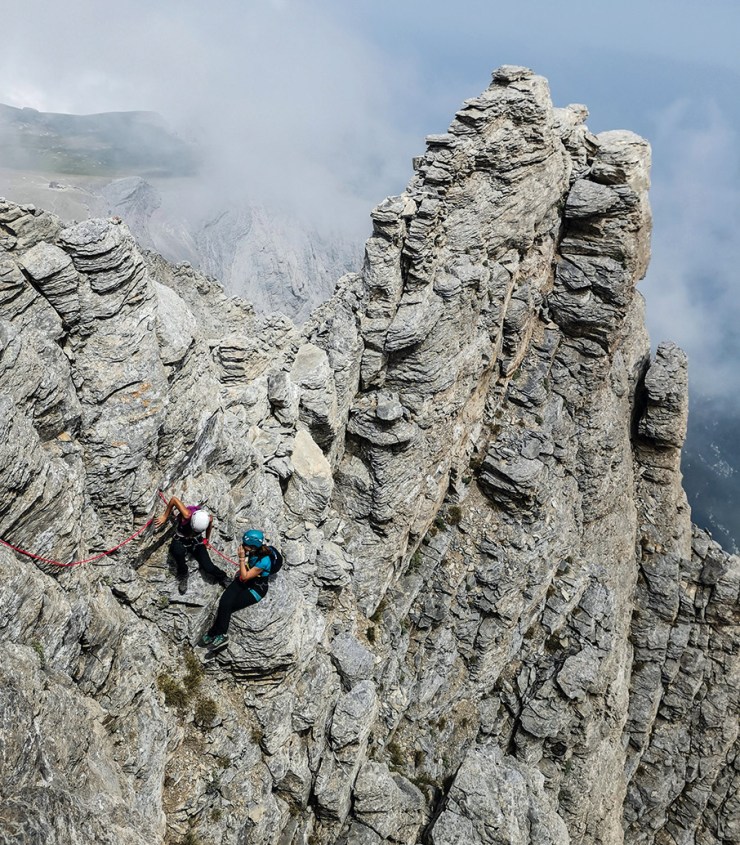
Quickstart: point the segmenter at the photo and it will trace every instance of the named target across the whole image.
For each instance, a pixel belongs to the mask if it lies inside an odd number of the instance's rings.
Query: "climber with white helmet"
[[[159,528],[167,522],[175,509],[178,513],[175,533],[170,546],[170,553],[175,562],[180,594],[187,592],[189,572],[186,560],[186,552],[190,552],[197,562],[201,570],[226,587],[230,580],[226,573],[212,563],[207,548],[213,525],[213,516],[197,505],[185,506],[179,498],[173,496],[169,500],[163,514],[155,519],[155,527]]]

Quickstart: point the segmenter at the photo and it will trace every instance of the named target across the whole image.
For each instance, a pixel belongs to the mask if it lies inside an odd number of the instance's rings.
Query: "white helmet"
[[[210,516],[205,510],[199,509],[191,516],[190,523],[191,527],[195,532],[200,533],[204,531],[208,528],[210,521]]]

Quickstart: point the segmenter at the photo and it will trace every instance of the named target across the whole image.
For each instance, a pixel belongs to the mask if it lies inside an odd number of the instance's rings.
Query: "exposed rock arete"
[[[482,96],[466,102],[444,135],[430,136],[406,191],[376,207],[362,273],[346,276],[300,331],[285,317],[261,314],[194,270],[140,251],[124,223],[96,219],[71,226],[36,208],[0,203],[0,539],[63,563],[112,547],[160,510],[159,489],[206,505],[217,517],[213,543],[233,557],[242,530],[260,526],[281,546],[286,562],[264,601],[233,616],[229,647],[203,670],[189,651],[210,623],[221,591],[194,568],[183,596],[167,563],[166,533],[149,531],[111,558],[65,570],[0,550],[0,842],[54,845],[254,844],[434,845],[616,843],[724,845],[740,842],[738,727],[740,562],[691,525],[678,467],[687,418],[687,363],[678,347],[662,342],[652,363],[637,284],[649,258],[649,146],[632,132],[589,133],[584,106],[552,109],[546,81],[523,68],[502,67]]]

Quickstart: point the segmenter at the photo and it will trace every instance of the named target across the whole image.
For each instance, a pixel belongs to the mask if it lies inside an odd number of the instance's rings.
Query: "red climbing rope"
[[[208,540],[204,539],[204,544],[218,555],[224,560],[228,562],[237,567],[241,566],[238,562],[234,561],[222,553],[214,546]]]
[[[121,548],[143,533],[153,522],[153,517],[143,526],[116,546],[112,548],[85,559],[64,563],[37,555],[15,546],[0,539],[0,544],[16,552],[36,560],[49,564],[65,568],[69,568],[94,561],[113,553]]]
[[[98,560],[114,553],[142,534],[153,522],[155,518],[150,518],[143,526],[120,543],[112,548],[87,558],[66,563],[47,558],[25,550],[9,543],[0,538],[0,544],[18,553],[38,561],[63,568],[69,568]],[[217,549],[208,540],[204,539],[204,544],[222,558],[233,565],[239,568],[239,563],[232,560]],[[157,490],[161,500],[167,505],[168,500],[163,494],[161,490]]]

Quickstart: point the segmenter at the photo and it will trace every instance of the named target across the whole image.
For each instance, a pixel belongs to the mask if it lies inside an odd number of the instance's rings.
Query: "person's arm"
[[[213,523],[214,519],[212,513],[209,519],[209,523],[205,533],[205,541],[209,543],[212,530]]]
[[[259,577],[264,574],[264,570],[256,566],[252,567],[248,569],[246,565],[246,553],[243,545],[240,545],[238,555],[240,571],[239,572],[239,578],[242,583]]]
[[[238,550],[239,574],[239,581],[246,581],[248,571],[246,565],[246,554],[244,546],[240,543]]]
[[[162,526],[170,517],[174,508],[178,510],[184,519],[188,519],[190,517],[190,513],[188,509],[178,498],[173,496],[170,499],[163,514],[155,519],[155,525],[157,528]]]

